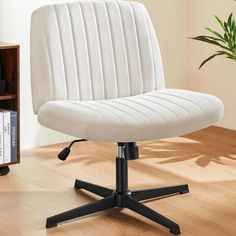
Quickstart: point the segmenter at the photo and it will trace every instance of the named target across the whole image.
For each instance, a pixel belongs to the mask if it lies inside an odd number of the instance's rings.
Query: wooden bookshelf
[[[8,166],[15,164],[20,163],[20,94],[20,90],[19,71],[20,73],[19,66],[19,58],[20,60],[19,52],[20,48],[19,45],[16,45],[5,43],[0,42],[0,58],[1,72],[1,76],[6,82],[6,92],[2,95],[0,95],[0,109],[7,109],[17,111],[17,162],[8,163],[0,165],[0,175],[4,175],[8,174],[10,170]]]

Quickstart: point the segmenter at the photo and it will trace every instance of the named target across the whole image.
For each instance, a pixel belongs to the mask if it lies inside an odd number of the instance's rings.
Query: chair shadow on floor
[[[168,141],[159,141],[155,144],[153,143],[147,144],[142,146],[142,153],[141,158],[160,158],[165,160],[158,161],[158,164],[165,164],[182,162],[187,160],[194,159],[196,164],[201,167],[205,167],[209,165],[209,164],[213,162],[222,165],[227,165],[227,161],[236,161],[236,147],[234,151],[230,152],[226,149],[221,146],[211,143],[197,142],[195,141],[191,143],[187,142],[183,142],[181,143],[173,141],[174,142]]]
[[[215,163],[221,165],[225,165],[236,166],[236,146],[232,140],[230,140],[228,145],[228,140],[224,141],[224,136],[219,135],[214,133],[215,129],[209,128],[208,129],[181,137],[159,140],[155,141],[141,142],[138,143],[140,148],[140,159],[153,158],[157,158],[157,164],[161,165],[184,162],[192,159],[196,165],[200,167],[206,167],[212,163]],[[116,143],[98,142],[89,141],[84,143],[79,144],[73,147],[70,155],[66,162],[56,162],[55,164],[59,166],[68,165],[75,163],[82,163],[85,165],[95,165],[98,163],[102,163],[115,160],[116,154]],[[47,160],[57,160],[57,155],[62,149],[68,145],[68,143],[63,143],[52,147],[52,146],[37,148],[32,151],[23,151],[22,155],[26,157],[34,157]],[[204,131],[207,135],[207,137],[204,136]],[[232,138],[236,136],[234,132]],[[114,154],[111,155],[111,149]]]
[[[203,139],[190,138],[186,137],[173,138],[155,141],[147,142],[143,142],[139,143],[140,149],[140,158],[155,158],[158,160],[157,164],[162,165],[172,163],[178,163],[186,161],[193,159],[196,165],[200,167],[206,167],[212,163],[216,163],[222,165],[236,165],[236,147],[232,146],[230,150],[226,147],[224,143],[216,143],[214,139],[208,139],[207,141]],[[80,154],[77,159],[74,153],[74,157],[67,161],[70,163],[82,162],[88,165],[95,165],[100,162],[114,161],[116,155],[112,156],[108,156],[105,152],[98,155],[96,153],[86,154],[86,149],[84,148],[85,152],[84,155]],[[115,151],[115,145],[109,144],[108,143],[107,148],[114,148]],[[96,147],[98,148],[98,144]]]

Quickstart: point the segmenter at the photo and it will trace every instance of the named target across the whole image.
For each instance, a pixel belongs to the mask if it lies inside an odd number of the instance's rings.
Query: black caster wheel
[[[4,176],[8,174],[10,172],[10,168],[7,166],[3,167],[0,167],[0,176]]]

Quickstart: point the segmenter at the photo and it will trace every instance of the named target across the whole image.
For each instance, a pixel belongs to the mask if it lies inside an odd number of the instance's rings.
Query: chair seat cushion
[[[131,142],[160,139],[187,134],[209,126],[220,120],[223,114],[223,105],[221,101],[214,96],[206,94],[189,91],[173,89],[164,89],[135,96],[108,100],[86,101],[53,101],[45,103],[40,109],[38,115],[38,119],[41,124],[49,128],[74,136],[91,140],[95,140],[121,142]]]

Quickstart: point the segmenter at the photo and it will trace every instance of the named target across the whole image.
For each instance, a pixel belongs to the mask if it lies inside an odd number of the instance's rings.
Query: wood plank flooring
[[[45,221],[47,217],[95,200],[100,198],[85,191],[77,191],[73,189],[74,180],[77,178],[113,188],[115,183],[115,165],[116,147],[115,143],[86,142],[74,146],[71,154],[66,162],[60,162],[56,157],[58,153],[67,144],[59,144],[21,152],[22,164],[11,167],[11,174],[0,178],[0,236],[121,236],[125,235],[130,236],[156,235],[163,236],[171,235],[166,229],[128,210],[122,210],[116,209],[66,224],[50,229],[45,230]],[[211,127],[202,131],[182,137],[139,143],[141,156],[139,160],[129,162],[129,183],[130,189],[140,189],[188,183],[190,188],[189,194],[175,196],[159,200],[148,201],[145,204],[181,225],[182,236],[236,236],[236,132],[215,127]]]

